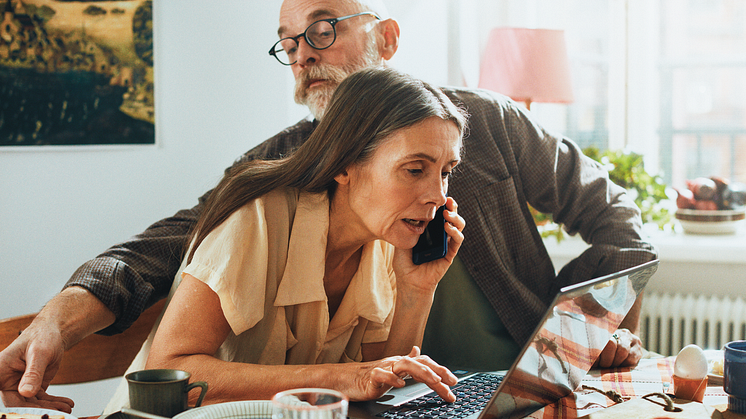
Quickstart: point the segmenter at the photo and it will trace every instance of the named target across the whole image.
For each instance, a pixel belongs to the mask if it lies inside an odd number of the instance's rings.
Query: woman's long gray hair
[[[290,156],[279,160],[254,160],[236,166],[221,181],[211,194],[204,211],[192,233],[193,245],[189,261],[202,240],[234,212],[249,202],[277,188],[292,187],[315,193],[328,192],[331,196],[336,188],[335,177],[353,164],[366,162],[385,139],[398,130],[411,126],[431,117],[437,117],[455,123],[463,137],[466,123],[466,113],[457,107],[437,88],[403,73],[387,68],[369,68],[353,73],[340,84],[334,94],[324,117],[307,141]]]

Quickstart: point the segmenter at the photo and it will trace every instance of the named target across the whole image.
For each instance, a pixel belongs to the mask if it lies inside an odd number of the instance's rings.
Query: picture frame
[[[0,149],[34,149],[67,146],[155,145],[152,0],[75,1],[59,0],[0,0],[0,142]]]

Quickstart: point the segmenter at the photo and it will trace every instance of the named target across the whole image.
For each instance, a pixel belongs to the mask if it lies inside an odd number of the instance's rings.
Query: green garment
[[[426,327],[422,348],[423,353],[452,370],[465,369],[471,371],[491,371],[508,369],[517,357],[521,349],[512,338],[483,293],[471,277],[457,256],[439,284],[435,294],[433,306]]]

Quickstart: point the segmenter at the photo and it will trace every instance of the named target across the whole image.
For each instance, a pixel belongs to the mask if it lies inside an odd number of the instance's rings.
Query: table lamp
[[[514,100],[524,102],[529,110],[532,102],[567,103],[572,102],[573,98],[564,34],[563,30],[516,28],[493,28],[490,33],[485,53],[481,64],[479,86],[509,96]]]

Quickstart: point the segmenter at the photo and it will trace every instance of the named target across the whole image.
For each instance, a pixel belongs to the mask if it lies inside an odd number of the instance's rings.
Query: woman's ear
[[[335,181],[340,185],[344,185],[348,184],[350,180],[350,176],[348,170],[346,169],[334,177]]]
[[[379,24],[383,38],[383,42],[380,46],[381,55],[383,59],[387,61],[391,59],[397,51],[399,42],[400,30],[398,23],[395,19],[390,18],[380,22]]]

